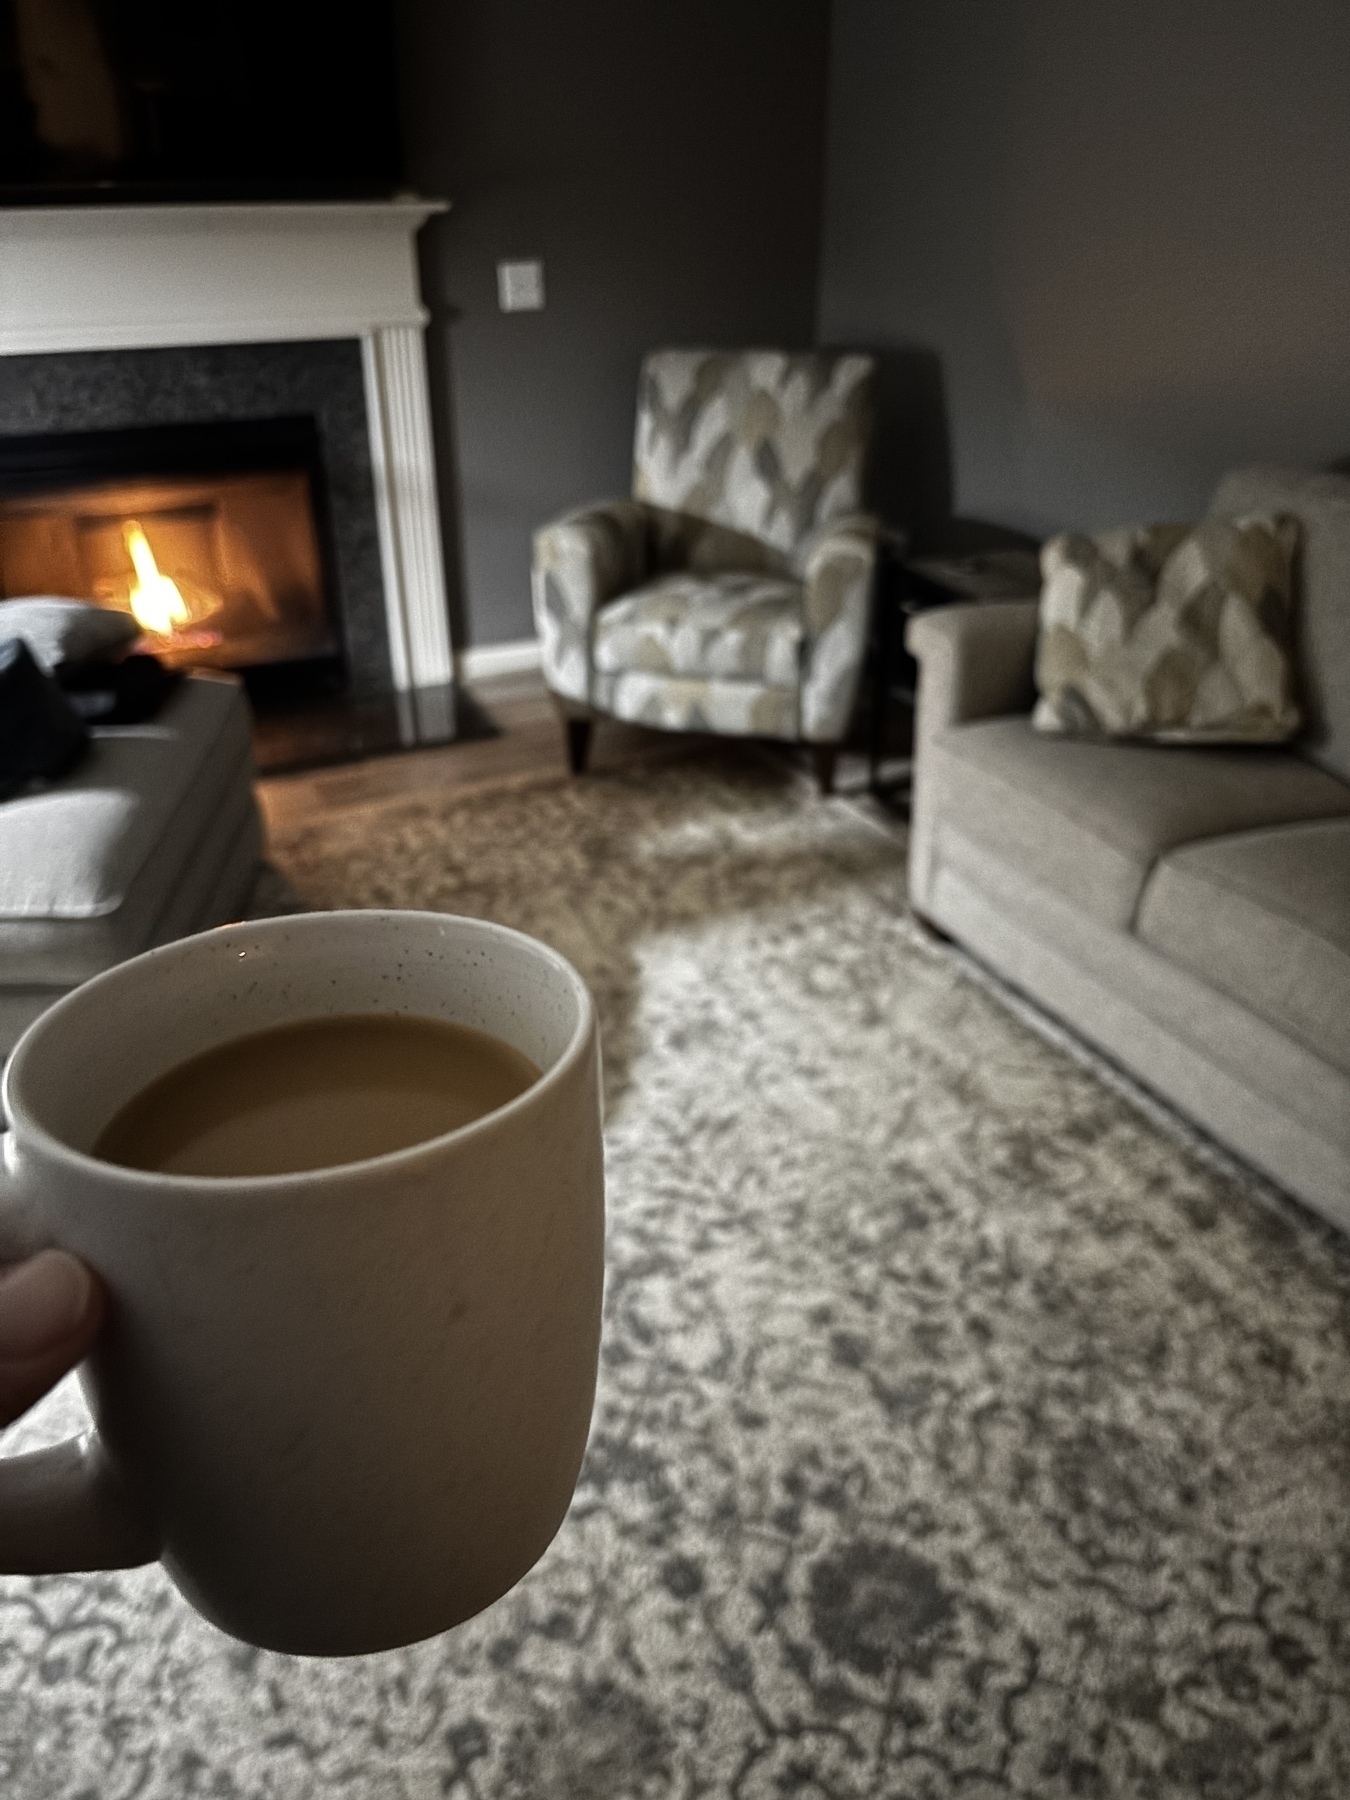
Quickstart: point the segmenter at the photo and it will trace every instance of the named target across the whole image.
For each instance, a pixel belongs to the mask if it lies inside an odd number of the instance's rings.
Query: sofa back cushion
[[[1350,477],[1287,468],[1257,465],[1233,470],[1223,477],[1211,503],[1211,513],[1229,518],[1253,512],[1293,514],[1303,526],[1295,623],[1297,638],[1298,688],[1307,724],[1306,752],[1330,771],[1350,781]]]
[[[874,361],[866,356],[663,349],[646,356],[640,379],[634,454],[633,497],[757,536],[787,554],[817,527],[859,509],[871,426]]]

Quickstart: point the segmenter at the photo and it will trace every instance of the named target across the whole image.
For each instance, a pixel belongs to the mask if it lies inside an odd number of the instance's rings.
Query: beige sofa
[[[1053,738],[1031,730],[1036,602],[945,607],[912,620],[907,641],[920,666],[910,864],[911,901],[918,912],[1295,1195],[1350,1231],[1350,479],[1259,467],[1225,476],[1211,504],[1215,514],[1286,511],[1303,520],[1299,662],[1308,733],[1292,749],[1191,749]]]

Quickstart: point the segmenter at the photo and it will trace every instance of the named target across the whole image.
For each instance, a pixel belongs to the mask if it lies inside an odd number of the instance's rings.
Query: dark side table
[[[873,615],[872,662],[873,671],[872,706],[869,733],[869,792],[900,812],[908,809],[912,762],[908,754],[900,758],[888,755],[894,726],[902,711],[909,716],[910,743],[919,669],[903,643],[909,618],[937,606],[959,602],[1036,597],[1041,586],[1037,552],[1031,548],[1010,548],[958,556],[913,557],[905,553],[901,539],[883,540]]]

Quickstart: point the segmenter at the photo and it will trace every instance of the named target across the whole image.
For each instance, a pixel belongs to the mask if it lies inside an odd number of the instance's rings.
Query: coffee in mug
[[[457,1129],[513,1100],[539,1078],[539,1068],[519,1050],[489,1033],[450,1021],[404,1015],[372,1014],[311,1019],[230,1040],[168,1071],[126,1104],[106,1126],[93,1146],[93,1156],[132,1169],[206,1177],[279,1175],[361,1161],[413,1146]]]

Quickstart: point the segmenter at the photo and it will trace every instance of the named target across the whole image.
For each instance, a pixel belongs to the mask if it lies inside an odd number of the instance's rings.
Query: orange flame
[[[123,540],[135,569],[137,580],[129,595],[130,610],[144,632],[166,637],[190,620],[190,611],[177,584],[159,571],[152,549],[139,522],[132,520],[123,527]]]

